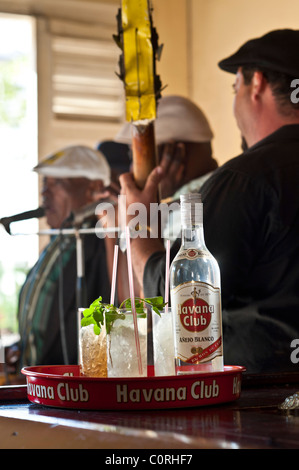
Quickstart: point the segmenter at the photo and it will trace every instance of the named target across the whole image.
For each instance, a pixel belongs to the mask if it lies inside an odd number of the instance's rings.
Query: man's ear
[[[252,78],[251,83],[251,97],[254,101],[255,100],[259,99],[261,95],[264,91],[266,87],[267,83],[266,79],[261,71],[255,71]]]

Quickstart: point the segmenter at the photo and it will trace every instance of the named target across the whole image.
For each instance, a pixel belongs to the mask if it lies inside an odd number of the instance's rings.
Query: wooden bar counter
[[[137,449],[141,450],[152,449],[180,449],[186,451],[193,449],[299,449],[299,410],[291,412],[282,412],[278,407],[286,398],[299,390],[299,373],[287,374],[252,376],[244,374],[240,399],[233,402],[214,406],[179,409],[138,411],[87,411],[46,407],[29,402],[26,396],[26,386],[0,386],[0,449]]]

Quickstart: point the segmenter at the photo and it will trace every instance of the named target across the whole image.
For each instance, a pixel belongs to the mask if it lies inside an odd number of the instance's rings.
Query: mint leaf
[[[143,299],[138,297],[135,297],[135,304],[136,312],[139,313],[139,312],[143,313],[144,305],[146,303],[151,305],[153,310],[159,315],[160,315],[160,311],[162,311],[167,303],[165,303],[162,296],[156,296],[158,297],[147,298]],[[124,300],[120,306],[120,308],[126,308],[131,310],[131,298]]]
[[[91,303],[89,307],[83,311],[83,317],[81,321],[81,326],[83,327],[92,324],[94,325],[94,331],[96,335],[100,335],[101,329],[105,323],[105,317],[106,319],[106,331],[108,335],[111,331],[113,324],[116,319],[124,319],[125,315],[119,310],[124,308],[129,311],[132,310],[131,302],[130,298],[124,300],[118,308],[111,304],[102,303],[102,297],[100,297]],[[135,300],[135,307],[137,315],[144,314],[144,310],[145,304],[150,304],[154,312],[160,315],[160,311],[165,307],[166,303],[164,303],[162,296],[144,299],[136,297]]]

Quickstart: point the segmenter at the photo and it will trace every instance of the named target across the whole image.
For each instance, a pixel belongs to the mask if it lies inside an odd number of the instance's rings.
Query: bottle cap
[[[187,193],[189,194],[184,194],[180,196],[181,208],[181,221],[182,225],[192,226],[197,225],[202,225],[203,221],[203,206],[200,193]]]

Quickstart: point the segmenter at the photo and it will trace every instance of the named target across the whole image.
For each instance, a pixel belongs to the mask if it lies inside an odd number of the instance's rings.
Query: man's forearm
[[[121,193],[125,197],[126,207],[121,206],[121,213],[125,215],[126,221],[126,225],[129,225],[132,215],[128,218],[128,209],[133,204],[139,203],[149,217],[150,211],[150,203],[157,202],[158,186],[163,177],[163,169],[160,167],[156,167],[148,177],[145,188],[141,190],[137,187],[132,174],[128,173],[120,175]],[[163,241],[159,237],[158,233],[154,234],[149,231],[147,233],[147,238],[142,238],[140,233],[136,238],[132,237],[131,240],[131,246],[132,262],[134,273],[134,277],[143,291],[143,282],[145,267],[148,260],[154,253],[164,251]],[[155,238],[150,238],[150,235],[155,235]]]
[[[135,276],[138,281],[141,288],[143,288],[143,279],[145,266],[150,256],[157,252],[164,251],[164,246],[162,241],[158,238],[144,238],[139,237],[131,239],[132,251],[131,249],[132,257],[132,263]]]

